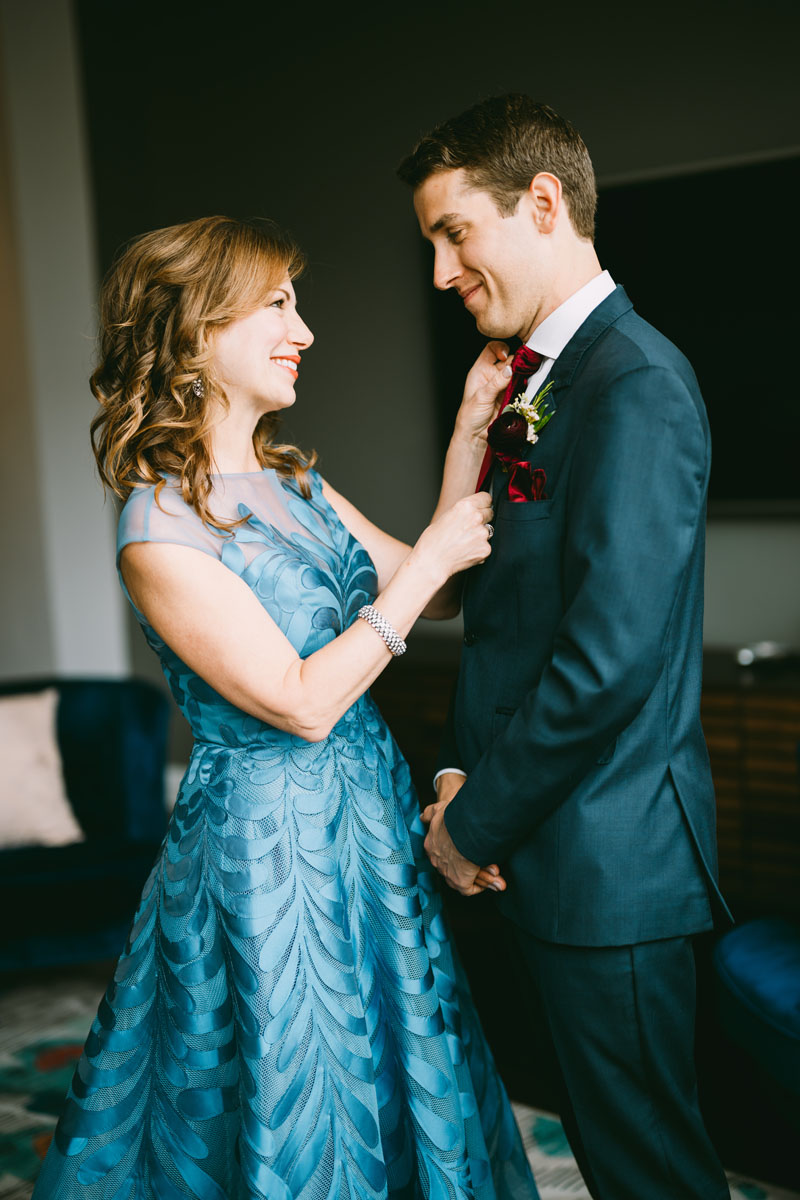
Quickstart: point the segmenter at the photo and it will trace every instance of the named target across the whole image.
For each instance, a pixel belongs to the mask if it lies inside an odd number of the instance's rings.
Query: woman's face
[[[295,382],[298,376],[301,352],[312,344],[314,337],[297,312],[295,291],[288,275],[266,298],[263,306],[221,328],[212,335],[213,366],[231,405],[245,404],[255,409],[257,415],[291,406],[295,400]]]

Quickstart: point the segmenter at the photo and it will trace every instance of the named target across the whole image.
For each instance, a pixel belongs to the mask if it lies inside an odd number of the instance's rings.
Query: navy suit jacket
[[[497,900],[508,916],[541,939],[575,945],[619,945],[698,932],[712,927],[715,907],[728,915],[716,884],[715,800],[700,718],[705,509],[711,445],[705,409],[694,373],[679,350],[638,316],[619,286],[589,316],[553,365],[551,399],[556,412],[526,457],[547,473],[546,499],[520,503],[509,501],[506,476],[495,467],[495,531],[490,559],[466,573],[463,602],[465,633],[459,676],[440,758],[441,766],[461,765],[469,777],[445,813],[445,824],[461,854],[480,865],[499,862],[510,886]]]

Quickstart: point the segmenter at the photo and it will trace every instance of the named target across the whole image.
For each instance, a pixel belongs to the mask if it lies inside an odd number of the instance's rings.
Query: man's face
[[[508,338],[515,335],[526,340],[533,328],[542,303],[544,289],[542,237],[536,226],[530,194],[524,193],[514,213],[507,217],[502,216],[488,193],[469,187],[462,169],[437,172],[417,188],[414,194],[414,205],[422,233],[434,246],[434,286],[441,290],[456,289],[468,311],[474,316],[479,331],[488,337]]]

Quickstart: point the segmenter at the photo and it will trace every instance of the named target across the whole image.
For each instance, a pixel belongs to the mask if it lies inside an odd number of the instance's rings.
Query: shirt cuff
[[[466,778],[468,774],[460,768],[450,767],[446,767],[439,770],[435,775],[433,779],[433,787],[436,792],[436,782],[441,775],[448,773],[454,773],[462,776]]]

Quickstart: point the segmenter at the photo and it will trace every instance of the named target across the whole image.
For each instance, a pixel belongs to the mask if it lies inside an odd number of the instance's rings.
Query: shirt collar
[[[593,310],[609,295],[614,291],[616,286],[607,269],[593,278],[558,307],[536,329],[526,344],[545,358],[556,359]]]

